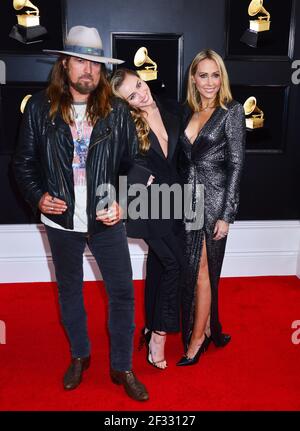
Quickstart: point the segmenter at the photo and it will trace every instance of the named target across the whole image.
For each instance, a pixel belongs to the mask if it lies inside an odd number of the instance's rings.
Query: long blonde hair
[[[139,149],[141,153],[145,153],[149,150],[150,146],[150,142],[148,136],[150,131],[150,127],[147,121],[143,115],[143,111],[139,108],[133,107],[127,102],[136,127],[139,143]],[[118,68],[112,77],[110,83],[111,83],[112,93],[116,96],[125,99],[120,95],[119,90],[125,79],[127,75],[135,76],[139,78],[139,75],[134,71],[129,69],[123,68]]]
[[[192,78],[196,73],[198,65],[201,61],[207,59],[215,61],[218,67],[220,73],[221,81],[221,86],[219,91],[216,97],[216,106],[220,106],[224,109],[227,109],[226,105],[233,100],[230,88],[229,80],[227,71],[223,60],[219,54],[209,48],[198,53],[193,60],[189,69],[188,79],[187,102],[193,111],[194,112],[199,112],[202,108],[201,97]]]

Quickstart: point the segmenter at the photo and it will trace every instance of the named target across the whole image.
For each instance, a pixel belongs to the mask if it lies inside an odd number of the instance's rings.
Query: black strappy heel
[[[167,363],[165,359],[160,360],[158,361],[154,361],[152,355],[151,349],[150,348],[150,344],[152,333],[152,332],[158,335],[163,337],[167,335],[168,334],[161,334],[158,332],[154,330],[153,331],[149,330],[150,331],[145,332],[145,328],[143,329],[142,330],[139,345],[139,350],[143,350],[142,349],[144,345],[147,347],[147,359],[148,363],[158,369],[163,370],[167,367]],[[162,363],[164,362],[166,363],[166,367],[162,368],[157,365],[161,363]]]

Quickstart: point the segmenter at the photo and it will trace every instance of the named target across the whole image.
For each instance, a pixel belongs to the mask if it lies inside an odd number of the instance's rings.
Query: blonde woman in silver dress
[[[230,222],[233,223],[237,212],[239,197],[239,187],[244,157],[245,137],[245,122],[243,106],[232,99],[227,72],[222,58],[213,50],[206,50],[197,54],[190,67],[188,81],[187,107],[183,123],[183,131],[180,137],[183,154],[181,162],[181,172],[185,183],[199,183],[204,185],[204,225],[202,229],[186,231],[186,241],[185,248],[187,264],[185,283],[182,290],[182,315],[183,337],[185,354],[176,365],[182,366],[196,364],[202,353],[206,351],[211,341],[217,346],[225,346],[231,339],[230,335],[223,333],[218,310],[218,287]]]

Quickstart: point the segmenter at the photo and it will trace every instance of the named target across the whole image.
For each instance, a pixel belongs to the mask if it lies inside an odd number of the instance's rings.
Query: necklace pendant
[[[79,142],[82,140],[82,137],[80,133],[78,132],[77,131],[77,136],[76,141]]]

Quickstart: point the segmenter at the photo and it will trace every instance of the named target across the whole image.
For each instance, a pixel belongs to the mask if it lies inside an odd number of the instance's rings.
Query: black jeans
[[[149,247],[145,288],[145,299],[146,327],[151,330],[170,332],[176,332],[180,330],[180,298],[181,276],[184,263],[183,248],[180,236],[171,233],[166,236],[156,239],[144,239]]]
[[[132,369],[133,336],[134,332],[134,296],[131,265],[127,239],[123,224],[120,222],[104,231],[88,237],[85,233],[66,231],[45,226],[47,233],[54,263],[59,294],[59,301],[62,321],[70,342],[72,357],[87,357],[90,353],[90,343],[87,330],[85,309],[83,299],[83,253],[87,242],[102,274],[109,300],[109,319],[108,324],[111,347],[110,354],[111,368],[122,371]]]

